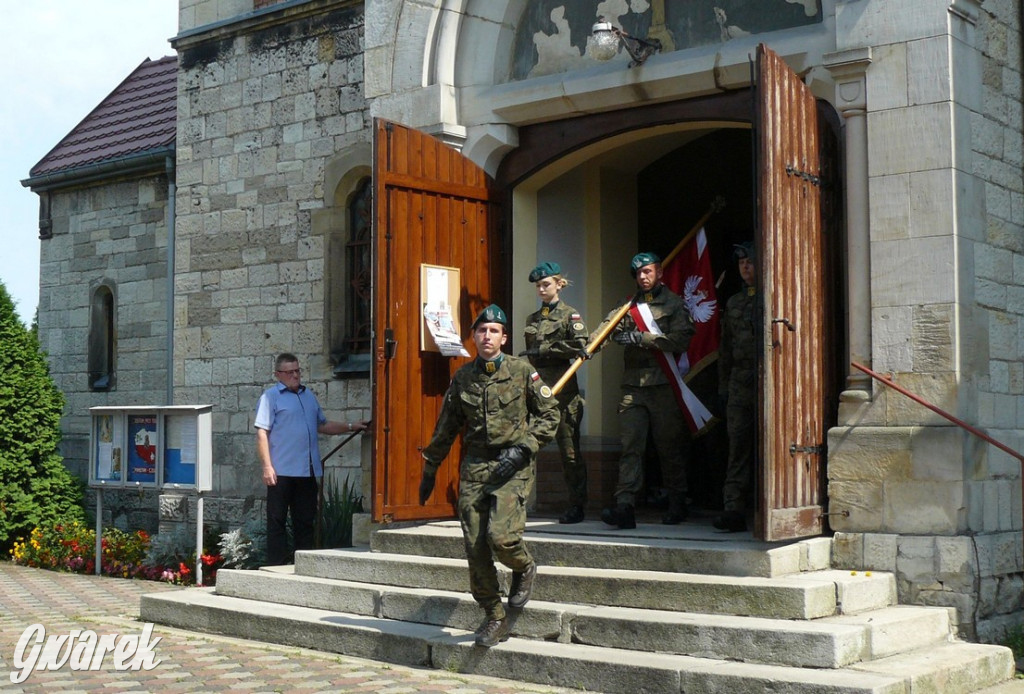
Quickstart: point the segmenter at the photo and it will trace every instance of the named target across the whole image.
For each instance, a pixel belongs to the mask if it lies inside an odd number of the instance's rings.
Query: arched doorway
[[[759,247],[766,307],[761,318],[765,352],[762,373],[761,472],[758,476],[759,538],[780,539],[820,533],[824,526],[824,433],[835,409],[833,355],[842,351],[841,339],[825,316],[842,315],[827,308],[832,298],[825,275],[836,263],[839,229],[830,199],[840,189],[833,177],[835,137],[803,83],[773,53],[761,47],[762,90],[742,90],[526,126],[519,130],[519,146],[502,161],[494,182],[482,180],[477,192],[455,182],[454,197],[479,200],[497,215],[481,226],[488,253],[483,283],[475,288],[511,308],[512,316],[524,316],[535,309],[534,289],[523,278],[541,257],[559,253],[584,299],[571,302],[584,310],[592,327],[632,291],[627,259],[640,249],[665,252],[686,232],[687,216],[708,206],[707,196],[731,183],[737,194],[729,214],[709,223],[712,252],[722,264],[734,241],[753,231]],[[413,460],[416,440],[398,440],[393,418],[385,417],[401,402],[378,390],[375,418],[375,517],[395,519],[437,517],[442,507],[425,510],[409,507],[419,470],[396,461]],[[613,460],[617,377],[614,359],[606,359],[601,369],[583,377],[589,408],[586,427],[605,461]],[[379,209],[392,208],[380,171],[435,148],[418,137],[414,149],[376,152]],[[378,303],[399,316],[398,306],[416,300],[407,278],[378,283]],[[390,177],[395,192],[415,181],[428,200],[439,194],[440,187],[411,170]],[[377,363],[388,363],[390,330],[378,315]],[[392,222],[378,214],[378,243],[388,238]],[[389,275],[382,262],[397,246],[378,249],[379,280]],[[406,225],[421,226],[432,215],[407,215]],[[434,357],[409,355],[411,362],[427,368]],[[591,495],[598,505],[607,500],[607,489]],[[438,379],[430,378],[433,397],[449,368]],[[671,194],[679,187],[693,193],[689,196]]]

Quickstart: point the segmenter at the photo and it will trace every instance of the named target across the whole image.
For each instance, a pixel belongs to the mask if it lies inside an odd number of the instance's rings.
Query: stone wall
[[[1021,92],[1022,55],[1019,7],[1013,2],[961,2],[931,17],[899,15],[875,33],[861,25],[866,38],[892,42],[873,46],[874,59],[868,72],[871,193],[873,356],[875,370],[893,374],[897,383],[987,432],[1016,450],[1024,450],[1024,320],[1024,187]],[[964,636],[994,641],[1019,622],[1024,599],[1020,462],[973,437],[895,391],[876,383],[871,399],[842,403],[839,426],[829,433],[829,495],[836,567],[894,571],[902,602],[956,607]],[[913,38],[898,32],[921,31]]]
[[[166,368],[166,242],[167,178],[162,174],[100,186],[51,191],[53,236],[40,242],[40,298],[38,319],[41,348],[48,353],[51,376],[66,398],[62,429],[61,450],[68,468],[84,480],[88,475],[89,407],[107,405],[165,404],[167,391]],[[112,288],[115,300],[116,349],[114,389],[104,392],[90,390],[87,373],[90,305],[94,289],[104,281]]]
[[[179,56],[174,375],[175,404],[214,404],[214,496],[245,515],[258,516],[265,491],[258,469],[252,420],[259,394],[273,382],[273,358],[279,351],[295,352],[301,361],[303,382],[316,393],[329,419],[368,419],[370,402],[368,378],[334,380],[329,354],[325,284],[332,281],[327,255],[334,229],[315,224],[312,218],[332,205],[345,203],[324,179],[338,153],[369,142],[371,134],[362,86],[362,3],[316,0],[306,3],[290,3],[190,34],[174,41]],[[329,461],[327,474],[351,475],[358,488],[362,485],[359,446],[355,442]],[[324,455],[338,440],[322,439]]]

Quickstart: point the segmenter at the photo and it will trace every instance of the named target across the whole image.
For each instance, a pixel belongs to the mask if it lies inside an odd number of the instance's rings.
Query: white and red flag
[[[717,358],[720,335],[719,306],[715,289],[706,233],[702,227],[663,267],[662,283],[681,296],[690,313],[696,330],[686,353],[674,355],[674,360],[661,351],[657,354],[692,431],[699,433],[711,423],[713,415],[685,383]],[[660,333],[646,304],[636,304],[631,310],[634,319],[642,329]]]

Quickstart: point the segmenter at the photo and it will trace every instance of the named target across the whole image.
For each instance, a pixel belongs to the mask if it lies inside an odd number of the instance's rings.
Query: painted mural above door
[[[595,20],[600,16],[634,36],[660,40],[664,52],[722,43],[745,36],[822,22],[821,0],[648,0],[529,0],[518,26],[511,78],[517,80],[571,71],[594,65],[594,60],[588,56],[588,38]],[[630,60],[623,50],[617,60]]]

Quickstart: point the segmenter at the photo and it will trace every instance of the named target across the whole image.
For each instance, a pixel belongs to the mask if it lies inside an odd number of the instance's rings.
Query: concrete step
[[[910,692],[939,692],[957,694],[990,686],[1010,676],[1014,664],[1008,649],[955,642],[846,668],[820,669],[734,662],[718,659],[597,647],[589,645],[514,638],[492,649],[475,648],[470,631],[217,595],[207,588],[142,596],[141,619],[173,626],[317,649],[390,662],[487,675],[523,681],[613,693],[700,691],[704,693],[756,694],[771,691],[793,694],[906,694]]]
[[[579,643],[604,647],[681,654],[806,667],[837,668],[868,658],[883,656],[950,639],[949,611],[939,607],[887,607],[856,615],[806,621],[614,607],[574,605],[532,600],[525,610],[515,615],[513,633],[521,637]],[[269,571],[219,571],[217,595],[389,618],[473,631],[480,622],[480,610],[468,593],[389,586],[295,575],[288,566]]]
[[[829,568],[831,541],[827,538],[816,538],[788,543],[768,543],[738,538],[738,534],[716,532],[709,526],[682,525],[678,526],[638,526],[636,530],[623,531],[612,529],[597,520],[566,526],[553,521],[531,521],[527,523],[526,541],[539,564],[553,566],[625,569],[734,576],[774,577]],[[457,522],[449,521],[405,527],[385,527],[373,531],[370,542],[372,550],[393,554],[425,555],[461,559],[466,556],[460,527]]]
[[[864,574],[841,571],[819,571],[772,578],[711,575],[540,565],[533,599],[562,603],[573,603],[786,619],[812,619],[885,607],[896,603],[896,588],[893,576],[885,573]],[[465,559],[391,554],[355,549],[303,551],[296,554],[295,572],[300,575],[376,584],[420,588],[442,587],[456,591],[468,591],[468,577]],[[501,570],[501,575],[508,581],[509,572]]]

